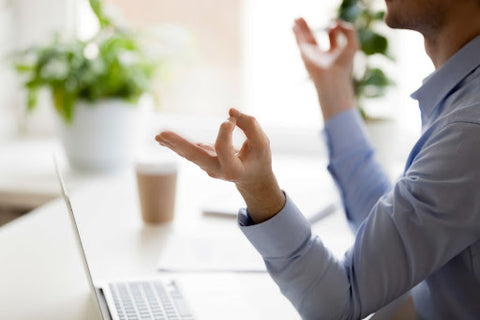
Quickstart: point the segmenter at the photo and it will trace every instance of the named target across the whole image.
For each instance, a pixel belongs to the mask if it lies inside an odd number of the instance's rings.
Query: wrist
[[[285,196],[282,190],[281,190],[273,173],[269,176],[251,183],[237,183],[236,186],[247,206],[250,217],[254,223],[261,223],[275,216],[284,207],[286,200]]]
[[[325,79],[316,79],[314,83],[316,90],[323,117],[325,121],[335,115],[339,113],[356,107],[356,102],[353,85],[351,77],[343,76],[331,76]]]

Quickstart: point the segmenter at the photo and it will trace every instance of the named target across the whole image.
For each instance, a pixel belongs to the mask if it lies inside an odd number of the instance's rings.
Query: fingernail
[[[158,141],[160,145],[166,147],[170,147],[170,145],[162,141]]]
[[[229,116],[228,121],[234,124],[235,126],[236,124],[236,119],[234,117],[230,117]]]
[[[158,141],[160,145],[168,147],[172,146],[171,142],[163,136],[159,135],[157,135],[156,138],[157,142]]]

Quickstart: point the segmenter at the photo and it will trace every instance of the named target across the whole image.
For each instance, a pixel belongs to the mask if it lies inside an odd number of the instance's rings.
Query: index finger
[[[317,42],[309,26],[306,21],[302,18],[299,18],[295,20],[294,30],[297,40],[301,40],[308,43],[315,45],[317,45]]]
[[[210,173],[217,173],[219,169],[219,164],[218,159],[210,154],[206,150],[195,144],[187,140],[173,132],[169,131],[164,131],[157,135],[155,138],[159,143],[169,148],[173,151],[179,155],[196,164],[204,170]]]
[[[258,123],[254,117],[245,114],[233,108],[229,109],[229,115],[236,119],[236,124],[245,134],[250,143],[254,146],[264,146],[267,139],[265,134]]]

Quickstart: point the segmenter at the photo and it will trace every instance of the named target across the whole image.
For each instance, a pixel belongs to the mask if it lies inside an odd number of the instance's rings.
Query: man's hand
[[[355,107],[355,101],[352,81],[353,63],[354,57],[359,47],[359,44],[356,31],[352,25],[338,20],[328,31],[330,43],[330,49],[326,51],[320,49],[311,30],[303,18],[295,19],[293,29],[303,62],[316,88],[323,116],[325,120],[338,113]],[[339,33],[345,36],[346,43],[342,46],[338,41]]]
[[[196,164],[212,177],[234,182],[245,201],[251,218],[256,224],[269,219],[281,210],[285,203],[285,197],[278,184],[272,170],[271,161],[271,154],[269,140],[254,118],[244,114],[235,109],[229,109],[230,118],[221,124],[215,145],[211,145],[200,143],[192,143],[172,132],[166,131],[157,135],[156,139],[160,144],[169,148],[181,156]],[[247,139],[238,152],[234,149],[232,142],[232,134],[236,125],[245,133]]]

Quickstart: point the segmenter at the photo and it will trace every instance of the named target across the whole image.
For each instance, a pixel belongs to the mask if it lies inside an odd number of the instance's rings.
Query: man
[[[426,51],[437,69],[411,97],[418,100],[422,115],[422,135],[410,154],[402,177],[392,187],[374,159],[372,148],[364,133],[359,115],[355,108],[351,77],[354,57],[358,44],[355,29],[341,21],[329,30],[330,48],[327,52],[319,49],[309,28],[303,19],[295,20],[294,31],[303,60],[317,90],[325,125],[330,161],[329,170],[339,185],[348,219],[357,229],[355,242],[342,261],[337,261],[311,232],[309,224],[286,194],[282,192],[272,171],[268,139],[254,119],[234,109],[229,110],[230,118],[221,125],[215,145],[193,144],[171,132],[163,132],[156,137],[159,142],[197,164],[211,176],[235,182],[248,207],[239,212],[239,226],[263,257],[271,276],[305,319],[359,319],[379,309],[411,289],[417,317],[421,319],[479,319],[480,312],[480,0],[386,0],[387,9],[385,20],[390,27],[416,30],[424,36]],[[243,130],[247,139],[238,154],[232,146],[232,131],[236,125]],[[336,40],[339,33],[347,39],[345,46],[340,46]]]

